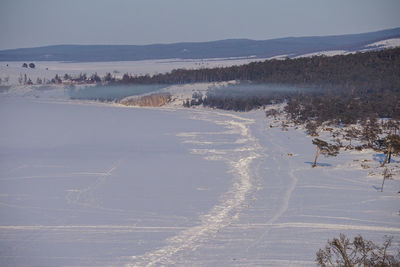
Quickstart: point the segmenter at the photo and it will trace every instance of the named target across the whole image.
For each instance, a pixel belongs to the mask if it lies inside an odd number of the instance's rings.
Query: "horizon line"
[[[267,39],[263,39],[237,38],[231,38],[214,40],[204,41],[187,41],[165,42],[166,43],[161,42],[157,43],[141,44],[98,44],[100,43],[94,44],[50,44],[37,46],[27,47],[0,49],[1,52],[5,51],[16,50],[31,49],[51,47],[64,46],[116,46],[114,47],[121,46],[136,46],[136,47],[164,45],[187,44],[195,44],[212,43],[216,42],[241,40],[246,41],[266,41],[286,39],[297,38],[307,38],[330,37],[345,36],[354,35],[358,35],[374,33],[381,32],[385,31],[400,30],[400,26],[392,28],[387,28],[379,30],[365,32],[353,33],[342,34],[322,35],[293,36],[280,37]]]

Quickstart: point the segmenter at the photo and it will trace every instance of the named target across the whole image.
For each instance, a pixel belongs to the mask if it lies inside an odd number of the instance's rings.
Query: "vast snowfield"
[[[162,108],[138,108],[80,100],[70,100],[66,89],[60,86],[45,88],[15,86],[0,95],[0,266],[156,266],[163,265],[198,266],[313,266],[317,250],[325,246],[327,240],[344,233],[351,238],[359,234],[377,243],[382,243],[385,235],[394,237],[392,249],[398,248],[400,242],[399,173],[385,183],[384,191],[380,192],[383,169],[378,167],[384,155],[372,151],[356,152],[343,151],[335,158],[320,157],[318,168],[311,168],[315,148],[302,128],[289,127],[287,132],[282,130],[279,121],[266,117],[263,110],[240,113],[200,108],[181,108],[182,101],[197,91],[204,93],[215,84],[197,84],[162,88],[162,92],[170,92],[176,101]],[[130,72],[151,73],[166,71],[176,67],[170,62],[146,62],[138,63],[136,71],[127,63],[102,63],[108,66],[79,63],[55,63],[46,70],[38,63],[36,70],[24,69],[41,75],[48,72],[50,78],[59,72],[72,74],[96,72],[100,74],[119,68],[118,73]],[[1,68],[1,75],[19,77],[20,63]],[[394,164],[399,165],[400,158],[394,157]]]
[[[278,127],[269,128],[275,121],[266,118],[262,111],[238,113],[206,109],[157,108],[131,108],[99,103],[9,96],[3,95],[0,99],[0,158],[0,261],[2,266],[150,266],[154,265],[249,266],[313,266],[316,251],[325,245],[326,241],[343,233],[351,237],[360,234],[381,244],[385,235],[394,236],[394,248],[400,244],[399,179],[385,181],[384,192],[380,192],[381,176],[367,175],[383,156],[371,152],[359,153],[343,152],[336,158],[321,158],[318,168],[311,168],[315,148],[302,129],[283,131]],[[360,164],[364,160],[372,169],[363,169]]]

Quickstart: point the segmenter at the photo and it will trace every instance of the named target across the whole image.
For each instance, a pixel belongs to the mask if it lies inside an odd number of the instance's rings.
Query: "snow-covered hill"
[[[389,39],[400,38],[400,28],[396,28],[374,32],[355,34],[328,36],[292,37],[266,40],[233,39],[208,42],[190,43],[161,44],[145,45],[140,46],[134,45],[64,45],[29,48],[6,50],[0,51],[0,61],[36,61],[82,62],[127,61],[166,59],[176,58],[185,59],[199,59],[244,58],[256,57],[257,58],[269,58],[284,55],[291,55],[291,57],[323,51],[345,50],[346,51],[358,51],[363,49],[365,45]]]
[[[347,50],[334,50],[320,51],[296,56],[296,58],[306,57],[319,56],[328,56],[343,55],[360,52],[364,52],[378,50],[400,47],[400,38],[389,38],[391,39],[387,39],[376,42],[370,43],[359,48],[360,49],[354,50],[355,49]]]
[[[366,47],[374,49],[380,49],[391,48],[400,47],[400,38],[392,38],[390,39],[383,40],[376,42],[372,43],[365,46]]]

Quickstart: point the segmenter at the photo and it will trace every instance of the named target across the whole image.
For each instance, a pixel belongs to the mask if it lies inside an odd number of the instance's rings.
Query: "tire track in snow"
[[[215,160],[223,160],[228,162],[234,171],[236,177],[233,183],[227,192],[222,195],[220,202],[216,205],[206,214],[200,217],[201,224],[182,231],[177,235],[167,240],[167,245],[154,251],[151,251],[141,256],[132,256],[133,263],[128,266],[150,266],[158,264],[175,264],[174,257],[178,257],[177,254],[186,251],[192,251],[200,247],[203,242],[212,238],[221,230],[226,227],[231,225],[233,221],[239,217],[239,214],[245,203],[248,194],[253,187],[250,171],[250,165],[254,159],[259,157],[258,153],[259,145],[256,138],[252,136],[249,130],[249,125],[255,122],[254,120],[243,118],[233,114],[202,110],[192,112],[198,116],[193,119],[210,121],[219,125],[223,125],[228,131],[214,134],[232,134],[239,135],[241,140],[245,140],[245,142],[241,141],[241,146],[239,149],[219,150],[212,147],[209,149],[201,149],[201,154],[208,159]],[[203,133],[190,133],[187,135],[194,139]],[[219,116],[218,120],[213,120],[209,117]],[[194,149],[194,153],[199,152],[199,149]],[[230,120],[224,120],[227,116]],[[186,134],[180,134],[181,138]],[[211,135],[208,131],[207,136]]]

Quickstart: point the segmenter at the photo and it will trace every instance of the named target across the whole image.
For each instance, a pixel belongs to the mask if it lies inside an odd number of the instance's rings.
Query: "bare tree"
[[[317,160],[320,154],[322,154],[326,156],[337,156],[337,155],[339,152],[339,146],[333,145],[326,142],[320,139],[316,138],[311,142],[315,145],[316,145],[316,154],[312,167],[316,167],[317,163]]]
[[[394,120],[395,119],[391,119],[382,125],[386,133],[389,134],[397,134],[397,133],[400,128],[400,121]]]
[[[387,148],[386,156],[385,157],[384,161],[381,166],[382,167],[384,167],[386,163],[386,162],[390,163],[392,153],[395,154],[399,154],[400,152],[400,135],[399,135],[391,134],[393,135],[388,135],[385,139],[384,143]]]
[[[383,192],[383,189],[385,180],[390,178],[391,176],[392,178],[392,175],[388,170],[386,167],[383,173],[383,178],[381,188],[381,192]]]
[[[21,86],[23,84],[23,80],[24,80],[23,76],[20,72],[20,74],[18,78],[18,82]]]
[[[373,143],[378,139],[380,133],[381,134],[382,133],[381,128],[378,123],[376,118],[370,118],[363,126],[363,128],[361,138],[362,140],[367,142],[367,144],[369,147],[373,147]]]
[[[318,127],[317,123],[311,121],[309,122],[305,125],[305,126],[307,134],[311,136],[318,136],[318,132],[317,131]]]
[[[275,109],[270,109],[266,111],[265,112],[266,116],[269,117],[274,117],[275,120],[277,116],[281,114],[281,112],[279,110]]]
[[[360,130],[355,127],[348,128],[350,129],[345,130],[345,133],[344,138],[349,141],[350,148],[352,146],[351,141],[359,137],[361,134],[362,133],[361,130]]]
[[[323,267],[332,266],[343,267],[341,266],[350,267],[360,266],[367,267],[377,266],[384,267],[389,267],[399,266],[400,263],[399,254],[395,257],[388,252],[388,248],[391,246],[392,238],[387,236],[382,246],[378,246],[371,241],[365,239],[360,235],[354,238],[352,243],[344,234],[340,234],[340,238],[334,238],[332,241],[328,240],[328,242],[324,249],[320,249],[316,254],[316,259],[317,265]]]

